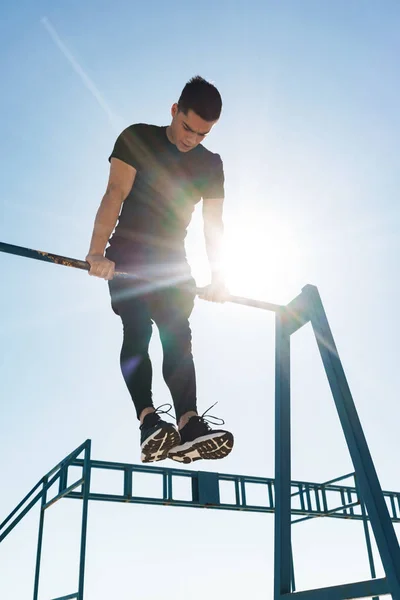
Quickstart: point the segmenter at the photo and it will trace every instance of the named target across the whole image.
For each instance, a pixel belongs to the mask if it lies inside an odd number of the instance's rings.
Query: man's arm
[[[90,265],[90,269],[89,274],[103,278],[108,280],[113,278],[114,274],[115,264],[104,257],[104,252],[110,236],[115,227],[122,205],[132,188],[136,174],[136,169],[124,162],[113,157],[111,160],[109,179],[106,191],[96,215],[90,247],[86,260]]]
[[[203,199],[203,215],[206,250],[211,270],[212,278],[216,277],[221,270],[222,255],[222,244],[224,228],[222,214],[223,216],[223,199]]]
[[[227,292],[225,286],[222,264],[222,249],[224,228],[223,221],[223,198],[211,199],[203,199],[203,215],[206,250],[210,266],[211,274],[211,285],[203,296],[205,299],[215,301],[222,301],[226,299]]]

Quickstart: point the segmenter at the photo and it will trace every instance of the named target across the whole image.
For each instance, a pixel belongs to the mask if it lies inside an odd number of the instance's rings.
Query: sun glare
[[[226,220],[225,224],[224,247],[224,269],[229,290],[234,295],[279,302],[287,300],[287,296],[291,294],[298,279],[301,260],[298,245],[295,238],[287,223],[278,220],[271,215],[257,215],[257,219],[252,215],[242,217],[237,216],[234,221]],[[189,256],[195,278],[199,286],[206,285],[209,281],[209,269],[204,252],[200,251],[197,237],[197,243],[193,240],[189,245]]]
[[[294,238],[289,229],[284,223],[270,220],[266,223],[252,219],[247,222],[242,222],[235,227],[227,227],[225,239],[225,249],[224,264],[228,286],[232,294],[268,300],[271,295],[275,298],[286,294],[290,288],[296,275],[298,263],[298,252]]]

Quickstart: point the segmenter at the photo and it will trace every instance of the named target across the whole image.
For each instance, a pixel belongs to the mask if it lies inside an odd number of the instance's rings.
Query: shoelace
[[[165,403],[156,408],[154,412],[159,415],[166,414],[172,418],[174,419],[175,418],[173,414],[171,414],[172,406],[170,403]],[[168,409],[167,410],[163,410],[163,407],[168,407]]]
[[[211,415],[207,415],[207,413],[219,402],[217,402],[212,405],[201,415],[198,418],[203,420],[205,423],[219,426],[220,425],[224,425],[225,421],[221,418]]]

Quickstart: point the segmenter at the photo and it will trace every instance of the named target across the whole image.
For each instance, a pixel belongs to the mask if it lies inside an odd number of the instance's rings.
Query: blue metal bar
[[[83,451],[90,440],[87,440],[83,443],[66,457],[59,463],[50,470],[46,475],[46,477],[50,477],[57,471],[67,466],[71,463],[71,467],[73,462]]]
[[[168,471],[167,477],[168,487],[167,500],[168,502],[173,499],[172,498],[173,491],[172,486],[172,474],[169,472]]]
[[[289,600],[291,597],[294,600],[337,600],[363,598],[369,597],[378,594],[387,594],[391,592],[386,578],[378,579],[341,585],[298,592],[292,595],[286,594],[281,596],[280,600]]]
[[[291,568],[291,448],[290,421],[290,335],[286,327],[284,311],[276,314],[275,381],[275,501],[276,505],[275,512],[275,549],[274,554],[275,558],[274,573],[274,600],[279,600],[283,594],[290,593],[292,577]]]
[[[355,469],[361,494],[366,506],[388,581],[393,600],[400,600],[400,550],[383,494],[360,422],[328,322],[317,288],[313,286],[306,286],[302,292],[307,296],[311,312],[311,320],[321,356],[349,450]]]
[[[305,486],[305,491],[307,503],[307,507],[308,511],[312,511],[312,505],[310,491],[310,487],[308,483],[306,483]]]
[[[350,508],[350,514],[353,515],[354,513],[353,505],[352,500],[352,492],[350,488],[348,488],[346,489],[348,505]]]
[[[82,520],[81,538],[80,557],[79,577],[78,594],[78,600],[84,600],[83,594],[84,590],[85,565],[86,557],[87,526],[88,516],[88,509],[90,489],[91,471],[91,443],[89,439],[86,443],[84,458],[83,475],[84,482],[82,488],[83,499]]]
[[[7,517],[0,525],[0,532],[4,527],[13,517],[20,509],[32,495],[38,488],[42,485],[45,478],[42,478],[30,491],[18,505],[12,511]],[[0,538],[0,542],[1,540],[3,538]]]
[[[342,517],[347,519],[352,518],[345,512],[347,508],[351,508],[355,506],[359,506],[360,502],[358,501],[351,504],[346,505],[337,507],[333,509],[328,510],[325,512],[318,512],[310,513],[305,517],[293,520],[292,524],[316,518],[325,517],[329,517],[340,516],[334,514],[340,511],[344,511]],[[356,520],[361,520],[363,517],[357,515]],[[292,515],[294,512],[292,508]]]
[[[0,536],[0,543],[8,535],[37,502],[42,496],[43,491],[49,489],[61,476],[65,467],[80,454],[85,446],[90,440],[87,441],[70,454],[41,479],[3,522],[0,527],[0,532],[5,524],[7,524],[39,486],[46,480],[46,483],[43,490],[39,492],[27,506]],[[50,480],[48,480],[55,472],[56,474]]]
[[[366,513],[365,506],[363,502],[361,502],[361,509],[363,517],[363,524],[366,543],[368,557],[371,575],[372,579],[376,579],[376,573],[373,554],[370,535],[369,530],[369,525]],[[375,596],[372,600],[379,600],[379,596]]]
[[[59,484],[59,492],[60,494],[66,489],[68,480],[68,465],[61,469],[60,479]]]
[[[238,479],[235,479],[234,483],[235,491],[235,496],[236,506],[240,506],[241,504],[240,488]]]
[[[292,481],[291,486],[299,490],[291,494],[293,498],[299,495],[301,507],[297,509],[292,507],[292,515],[310,515],[314,517],[326,516],[334,518],[351,518],[355,520],[362,520],[362,513],[351,515],[334,514],[335,511],[341,511],[359,506],[358,491],[356,487],[345,487],[335,484]],[[262,512],[274,512],[274,488],[275,482],[273,478],[266,478],[228,474],[218,474],[219,481],[226,481],[234,483],[238,500],[235,504],[224,504],[227,510],[239,510]],[[198,471],[189,471],[182,469],[174,469],[162,467],[151,467],[140,465],[91,460],[91,468],[119,471],[123,472],[125,477],[126,471],[143,472],[157,476],[166,476],[168,480],[174,476],[184,477],[192,479],[198,477]],[[90,494],[90,500],[141,503],[163,505],[203,507],[200,504],[184,500],[182,504],[173,499],[172,488],[168,483],[168,499],[163,499],[123,494]],[[246,483],[253,483],[267,486],[270,505],[266,507],[257,507],[246,502],[245,487]],[[357,496],[357,501],[350,504],[346,503],[329,511],[326,495],[332,492],[339,492],[344,490]],[[321,490],[323,502],[323,509],[307,509],[303,499],[306,484],[310,491]],[[77,493],[71,493],[65,497],[82,499],[82,495]],[[77,459],[71,464],[82,467],[83,463],[82,459]],[[383,492],[386,497],[393,495],[397,497],[395,492]],[[351,474],[332,480],[336,481],[348,478]],[[400,522],[398,515],[394,522]],[[243,501],[240,492],[242,488],[243,494]]]
[[[334,483],[350,478],[350,477],[354,477],[354,472],[351,472],[351,473],[341,476],[335,478],[325,482],[322,485],[326,486],[331,485]]]
[[[132,495],[132,483],[133,473],[131,468],[127,466],[124,470],[124,496],[128,497],[129,499]]]
[[[323,501],[323,511],[326,512],[328,511],[328,507],[326,495],[326,490],[325,485],[323,486],[321,486],[322,497]]]
[[[244,478],[241,477],[240,480],[241,498],[242,507],[245,508],[247,508],[246,492],[245,486],[245,482]]]
[[[8,527],[0,536],[0,542],[10,533],[23,518],[33,507],[41,498],[44,491],[40,491],[26,507],[15,519]],[[45,484],[43,489],[46,490],[51,487],[56,480],[58,479],[59,475],[55,475],[49,482]]]
[[[342,501],[342,505],[345,506],[346,504],[345,496],[343,488],[340,492],[341,499]],[[345,515],[347,515],[347,511],[345,507],[343,511]]]
[[[273,487],[271,483],[272,482],[268,482],[268,492],[269,504],[272,509],[274,506],[273,489],[272,489]]]
[[[292,335],[294,333],[303,326],[310,321],[308,306],[306,297],[301,293],[288,304],[284,308],[286,331],[288,335]]]
[[[390,502],[392,510],[393,517],[396,518],[397,516],[396,509],[395,505],[394,498],[393,496],[390,496]]]
[[[54,600],[74,600],[78,599],[78,593],[74,593],[74,594],[69,595],[53,599]]]
[[[44,523],[45,512],[44,508],[46,503],[47,491],[46,485],[47,481],[47,477],[43,477],[43,489],[39,523],[38,538],[35,572],[34,587],[33,600],[38,600],[39,583],[40,575],[41,558],[43,537]]]
[[[45,510],[54,504],[59,500],[67,495],[78,487],[79,487],[83,484],[84,480],[82,477],[81,479],[72,484],[61,493],[60,493],[49,501],[44,507]]]
[[[292,541],[291,540],[290,549],[291,569],[291,592],[295,592],[296,591],[295,576],[294,562],[293,553]]]

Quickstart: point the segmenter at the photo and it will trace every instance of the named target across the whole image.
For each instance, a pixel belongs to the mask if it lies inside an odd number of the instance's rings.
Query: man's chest
[[[204,180],[204,170],[199,162],[194,160],[179,160],[175,157],[164,156],[156,160],[151,160],[147,161],[138,169],[137,176],[137,183],[140,188],[148,193],[157,195],[169,201],[186,200],[195,203],[201,199],[201,187]]]

